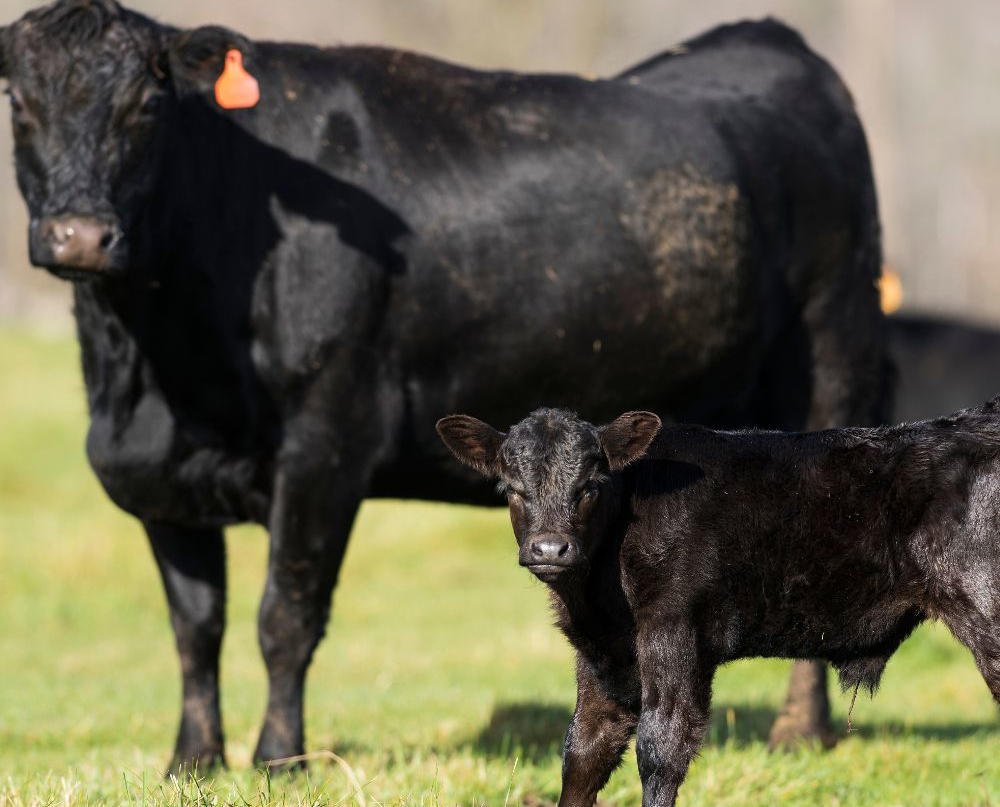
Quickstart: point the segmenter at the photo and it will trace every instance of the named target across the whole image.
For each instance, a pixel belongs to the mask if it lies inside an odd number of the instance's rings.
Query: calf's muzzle
[[[50,216],[38,219],[31,228],[30,245],[30,257],[33,264],[56,270],[62,268],[103,273],[112,268],[114,252],[122,237],[121,230],[116,220],[110,217],[90,215],[65,214],[58,216]]]
[[[563,572],[577,565],[580,557],[576,543],[572,538],[558,534],[548,533],[535,536],[526,541],[521,548],[519,555],[519,562],[544,581],[550,581]]]

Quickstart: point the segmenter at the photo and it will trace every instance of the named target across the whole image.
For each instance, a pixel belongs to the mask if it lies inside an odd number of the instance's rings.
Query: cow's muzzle
[[[34,265],[46,268],[58,275],[76,279],[81,276],[109,274],[121,264],[122,230],[116,219],[110,216],[65,214],[57,216],[48,216],[32,221],[29,238],[30,259]]]
[[[567,536],[550,533],[534,536],[522,545],[519,555],[519,562],[544,582],[552,582],[561,574],[580,565],[581,557],[576,541]]]

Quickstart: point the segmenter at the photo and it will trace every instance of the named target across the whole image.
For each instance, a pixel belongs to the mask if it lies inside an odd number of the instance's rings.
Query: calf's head
[[[32,263],[74,280],[120,273],[127,265],[130,239],[155,184],[159,166],[181,98],[209,93],[231,47],[247,53],[251,43],[235,33],[214,27],[183,31],[166,28],[109,0],[63,0],[28,13],[0,31],[0,77],[7,79],[14,141],[17,180],[30,215],[29,250]]]
[[[499,489],[506,494],[514,533],[519,547],[519,563],[550,584],[566,574],[585,575],[605,532],[620,507],[620,476],[616,473],[643,455],[661,427],[660,419],[650,412],[630,412],[599,428],[564,410],[540,409],[504,433],[469,415],[452,415],[439,421],[436,429],[447,447],[458,459],[489,478],[499,479]]]

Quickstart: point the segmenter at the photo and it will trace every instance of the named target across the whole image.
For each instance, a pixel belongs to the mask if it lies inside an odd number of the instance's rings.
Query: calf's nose
[[[94,216],[64,215],[43,218],[38,224],[36,232],[37,249],[33,249],[32,261],[46,265],[53,265],[101,271],[107,268],[110,262],[110,254],[122,235],[115,221]]]
[[[561,565],[570,565],[575,559],[576,553],[574,544],[566,538],[556,535],[543,535],[531,540],[528,547],[529,563],[534,564]]]

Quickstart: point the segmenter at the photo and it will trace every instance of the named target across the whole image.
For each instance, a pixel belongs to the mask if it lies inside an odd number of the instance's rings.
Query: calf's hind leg
[[[144,524],[163,581],[182,671],[182,714],[173,756],[167,773],[179,773],[185,770],[203,771],[218,764],[224,764],[224,745],[219,705],[218,662],[225,621],[226,572],[224,539],[220,529],[195,530],[158,524]]]
[[[949,609],[949,613],[942,617],[955,637],[970,649],[977,666],[987,685],[995,702],[1000,706],[1000,621],[988,619],[978,612],[970,613],[957,609]]]

